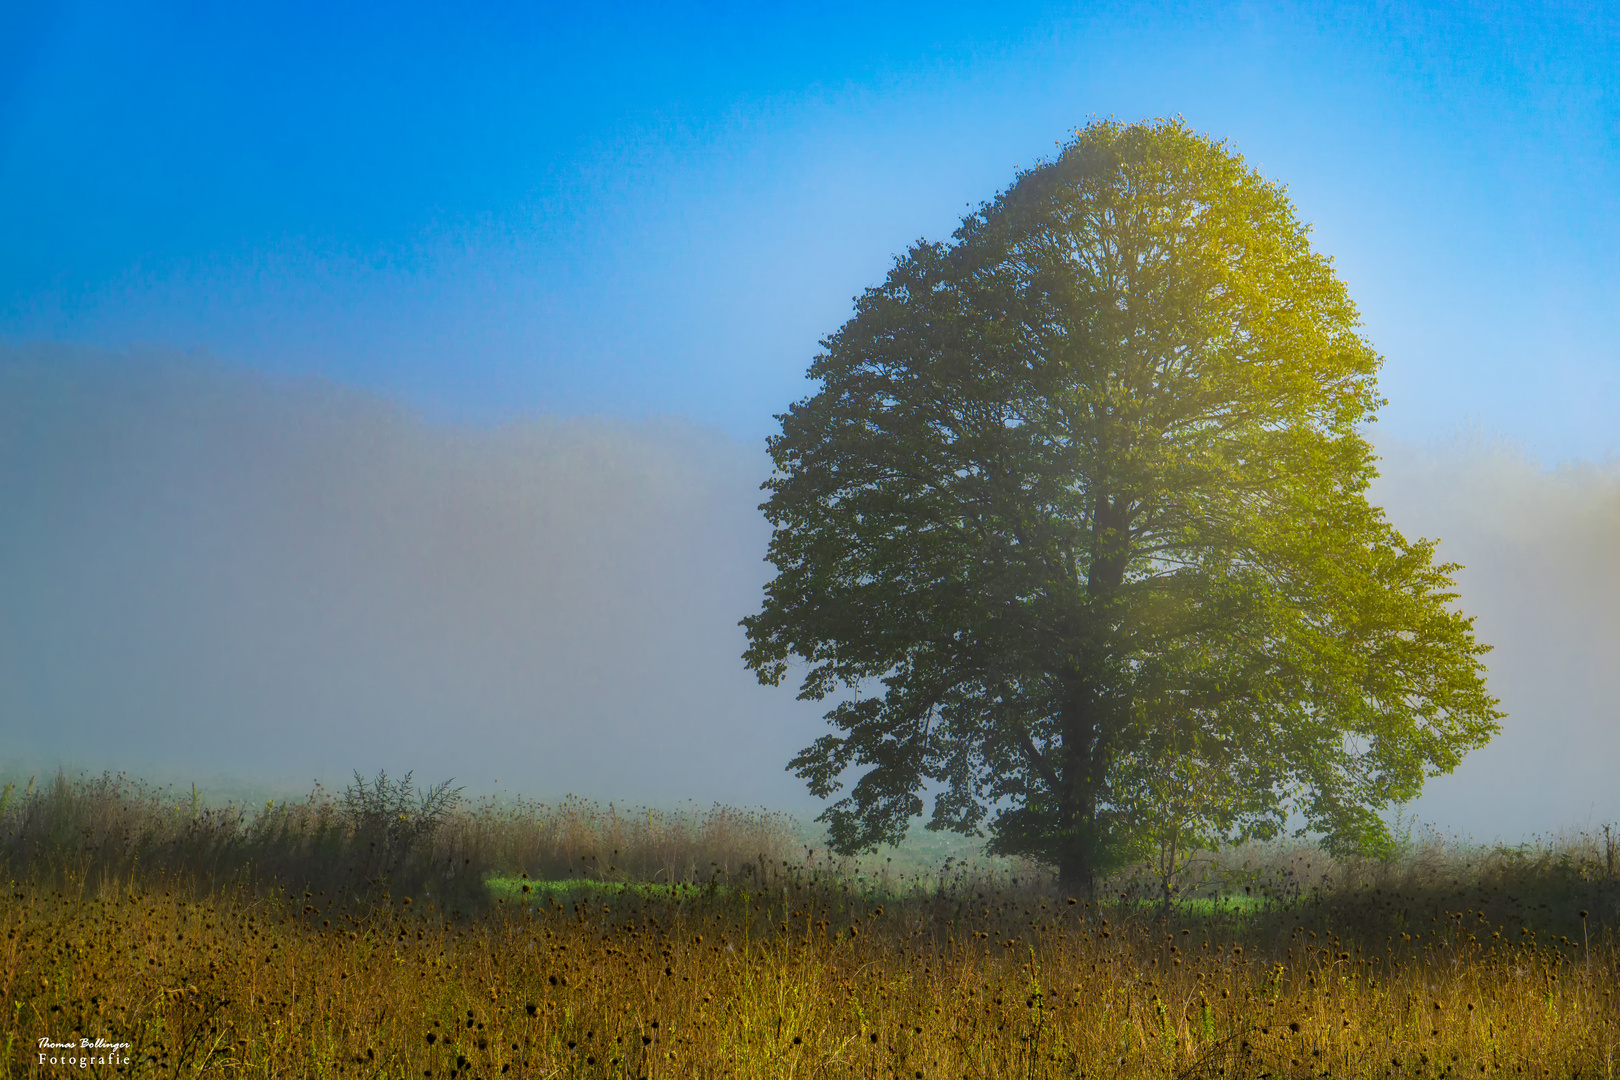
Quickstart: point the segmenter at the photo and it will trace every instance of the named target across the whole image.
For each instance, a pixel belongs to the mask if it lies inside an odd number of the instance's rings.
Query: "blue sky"
[[[1547,464],[1620,452],[1620,10],[1611,5],[813,4],[685,7],[19,4],[0,12],[0,340],[190,349],[270,374],[318,375],[399,398],[428,417],[489,422],[536,414],[679,415],[755,441],[795,396],[817,343],[913,239],[936,238],[1090,116],[1183,116],[1286,184],[1350,286],[1386,364],[1383,435],[1423,442],[1471,428],[1507,437]]]

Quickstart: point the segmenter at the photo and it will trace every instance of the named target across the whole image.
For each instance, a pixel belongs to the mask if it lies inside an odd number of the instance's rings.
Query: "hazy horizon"
[[[296,792],[318,779],[339,790],[354,769],[466,784],[469,790],[653,805],[721,802],[808,813],[820,806],[784,768],[789,757],[823,730],[820,706],[795,701],[793,688],[760,688],[741,662],[740,618],[758,607],[768,526],[756,508],[769,464],[762,447],[686,420],[532,417],[484,427],[431,421],[380,395],[320,379],[271,377],[176,353],[114,354],[38,347],[0,351],[0,499],[13,510],[0,534],[0,692],[7,761],[118,770],[161,780],[217,779]],[[1378,443],[1384,471],[1373,492],[1406,535],[1440,537],[1440,558],[1460,562],[1459,600],[1489,644],[1490,685],[1509,714],[1502,736],[1431,786],[1410,812],[1449,832],[1512,839],[1620,817],[1620,795],[1608,776],[1620,754],[1620,570],[1611,557],[1620,527],[1620,472],[1612,461],[1544,469],[1511,444],[1481,436],[1426,444]]]

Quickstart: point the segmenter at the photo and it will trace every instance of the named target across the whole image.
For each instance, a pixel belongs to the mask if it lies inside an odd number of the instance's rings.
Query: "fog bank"
[[[784,764],[823,729],[820,707],[758,685],[742,665],[739,619],[759,604],[768,528],[757,509],[768,464],[762,449],[679,420],[538,419],[487,429],[431,424],[383,399],[323,382],[275,380],[176,355],[131,357],[35,349],[0,350],[0,737],[1,769],[21,758],[179,778],[225,775],[295,786],[380,768],[551,798],[565,793],[649,803],[715,800],[802,810],[813,805]],[[1464,441],[1432,446],[1386,445],[1374,496],[1408,536],[1440,537],[1442,558],[1462,562],[1460,602],[1489,644],[1490,683],[1510,715],[1498,740],[1432,786],[1415,808],[1420,818],[1488,841],[1620,817],[1620,469],[1585,464],[1547,471],[1507,445]]]
[[[1495,648],[1486,657],[1490,686],[1508,715],[1500,735],[1448,776],[1434,779],[1413,809],[1422,818],[1486,841],[1620,820],[1620,463],[1572,463],[1546,470],[1514,444],[1474,436],[1428,446],[1380,444],[1382,475],[1372,493],[1406,535],[1439,538],[1441,558],[1465,565],[1456,577],[1462,610],[1476,617],[1476,636]]]
[[[569,793],[656,803],[688,798],[793,807],[806,804],[802,787],[782,767],[820,728],[819,710],[757,685],[738,659],[745,642],[736,621],[758,603],[768,528],[756,510],[768,462],[762,450],[680,421],[538,420],[485,430],[430,425],[380,399],[319,382],[281,382],[172,357],[131,360],[41,355],[0,357],[0,717],[8,754],[183,777],[189,771],[303,783],[381,767],[548,797]]]

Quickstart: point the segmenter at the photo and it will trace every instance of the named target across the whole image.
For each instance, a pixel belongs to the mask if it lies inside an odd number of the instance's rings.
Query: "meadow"
[[[517,1077],[1614,1077],[1620,1064],[1620,894],[1614,837],[1601,832],[1508,849],[1429,841],[1388,862],[1334,863],[1308,847],[1254,848],[1206,857],[1169,908],[1151,899],[1157,884],[1128,871],[1105,883],[1096,900],[1063,895],[1037,867],[969,862],[856,864],[823,858],[790,818],[720,807],[680,814],[607,808],[584,802],[461,805],[386,781],[247,810],[101,776],[9,792],[0,815],[7,1071],[14,1076]],[[40,1051],[39,1039],[122,1046]]]

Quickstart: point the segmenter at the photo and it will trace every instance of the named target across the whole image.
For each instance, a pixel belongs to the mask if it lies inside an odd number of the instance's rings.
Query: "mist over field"
[[[1620,462],[1569,462],[1547,470],[1516,445],[1475,435],[1433,445],[1380,444],[1382,475],[1371,493],[1406,535],[1439,538],[1441,559],[1465,565],[1456,576],[1462,609],[1475,617],[1477,637],[1495,648],[1486,657],[1490,685],[1508,715],[1496,740],[1468,757],[1454,774],[1433,780],[1414,809],[1420,817],[1488,840],[1620,820],[1620,506]]]
[[[173,357],[125,364],[101,359],[0,366],[0,726],[8,754],[148,772],[278,778],[295,785],[380,768],[536,795],[805,805],[806,795],[781,767],[819,725],[819,712],[758,686],[742,667],[740,618],[757,599],[768,527],[757,512],[764,451],[681,421],[533,420],[486,430],[430,425],[376,397],[320,382],[284,382]]]
[[[431,423],[381,397],[322,381],[276,379],[174,354],[118,355],[35,347],[0,352],[0,764],[54,764],[297,784],[382,768],[545,797],[573,794],[649,803],[716,800],[803,810],[813,805],[784,763],[821,730],[820,708],[758,685],[738,660],[744,641],[736,620],[758,607],[768,527],[756,509],[768,464],[762,448],[678,419],[532,419],[486,428]],[[1384,475],[1373,492],[1406,534],[1441,538],[1441,557],[1466,564],[1458,588],[1490,653],[1491,684],[1509,714],[1500,738],[1429,789],[1417,817],[1479,839],[1512,838],[1620,817],[1620,664],[1620,470],[1580,463],[1548,471],[1512,447],[1480,439],[1436,445],[1382,445]]]

